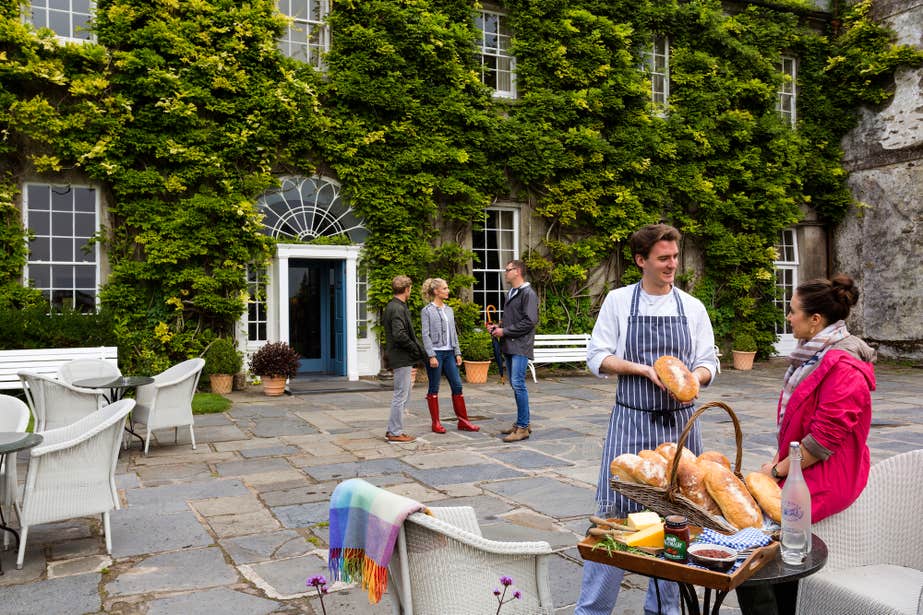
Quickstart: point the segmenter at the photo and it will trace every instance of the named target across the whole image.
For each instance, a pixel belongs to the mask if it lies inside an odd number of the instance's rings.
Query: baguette
[[[658,377],[663,384],[674,396],[679,402],[690,402],[698,396],[699,390],[699,381],[689,369],[678,358],[668,355],[664,355],[657,359],[653,366]]]
[[[661,488],[666,487],[665,475],[661,468],[634,454],[626,453],[616,457],[610,464],[610,473],[620,481],[649,485]]]
[[[746,487],[731,471],[720,464],[711,462],[702,462],[706,472],[705,479],[706,489],[721,509],[722,514],[729,523],[740,529],[749,527],[762,528],[762,515],[759,507],[753,499]]]
[[[702,453],[697,459],[700,462],[704,460],[715,462],[725,466],[726,468],[731,469],[731,463],[727,457],[718,451],[710,450]]]
[[[781,489],[774,479],[762,473],[756,472],[752,472],[746,476],[745,481],[750,492],[766,515],[778,523],[781,523]]]
[[[668,465],[672,463],[676,448],[676,444],[672,442],[664,442],[654,450],[665,459]],[[696,462],[696,457],[693,452],[684,446],[681,459],[692,463]]]
[[[689,461],[681,457],[677,470],[677,482],[681,494],[698,506],[712,515],[721,515],[721,510],[708,491],[705,484],[706,469],[704,464]]]

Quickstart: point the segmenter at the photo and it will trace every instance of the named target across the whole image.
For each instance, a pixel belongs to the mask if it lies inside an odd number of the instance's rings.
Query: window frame
[[[98,187],[88,184],[60,184],[30,180],[23,185],[22,196],[22,223],[32,236],[27,242],[27,258],[23,270],[24,284],[32,285],[34,270],[40,267],[48,267],[48,285],[33,285],[46,296],[51,307],[59,305],[55,302],[56,291],[70,291],[70,309],[81,309],[76,299],[80,290],[92,290],[92,310],[97,311],[101,302],[99,297],[101,250],[98,242],[93,241],[100,229],[101,213],[101,192]],[[92,213],[78,210],[75,200],[76,190],[91,190],[93,199],[92,216],[92,233],[77,235],[78,216]],[[89,260],[72,260],[55,259],[55,251],[61,248],[55,246],[57,240],[68,240],[73,242],[70,250],[72,258],[77,248],[76,241],[82,240],[91,247]],[[48,189],[48,210],[38,209],[30,206],[31,188]],[[76,286],[78,276],[74,267],[93,267],[93,289]],[[33,258],[33,241],[46,239],[48,243],[48,259]],[[54,232],[63,218],[54,216],[55,211],[70,215],[71,234],[67,235]],[[61,269],[72,267],[69,285],[55,284],[55,278]],[[63,196],[71,194],[71,209],[56,209],[54,195]],[[37,220],[40,212],[48,211],[47,233],[36,232]],[[65,190],[57,193],[55,189]]]
[[[55,8],[48,6],[50,0],[42,0],[46,6],[36,9],[34,0],[30,0],[23,10],[23,21],[32,25],[37,29],[46,28],[54,32],[59,42],[64,43],[87,43],[96,42],[96,35],[92,28],[92,23],[97,9],[95,0],[88,0],[88,8],[86,13],[73,10],[73,0],[67,0],[70,8],[66,10]],[[68,31],[66,35],[59,32],[50,24],[50,16],[57,13],[67,13]],[[78,30],[81,26],[75,24],[75,16],[86,16],[85,27],[82,31],[85,35],[84,39],[78,36]],[[45,22],[49,24],[45,26],[36,25],[34,17],[36,10],[42,11],[45,16]]]
[[[781,294],[773,299],[774,304],[783,311],[783,324],[776,324],[775,331],[780,338],[779,345],[794,343],[793,333],[788,322],[784,317],[788,312],[788,308],[791,297],[799,283],[799,265],[797,233],[795,228],[791,227],[780,231],[779,243],[774,246],[778,258],[774,260],[775,276],[775,285],[777,289],[781,289]],[[780,280],[780,274],[791,279]]]
[[[277,0],[276,9],[290,21],[277,43],[280,52],[289,57],[313,66],[319,71],[325,71],[324,55],[330,51],[331,38],[329,25],[325,22],[330,12],[331,0]],[[306,14],[312,17],[296,17],[292,8],[293,4],[303,5]],[[300,29],[305,35],[306,41],[297,40],[292,34]],[[318,34],[318,40],[316,44],[312,44],[312,36],[316,30]],[[317,11],[318,20],[313,18],[312,9],[315,6],[319,7]],[[303,58],[296,55],[295,49],[305,52]],[[288,12],[282,9],[283,2],[287,5]]]
[[[797,125],[797,68],[798,62],[796,57],[787,55],[782,55],[779,64],[779,71],[782,77],[782,82],[777,93],[777,98],[776,109],[783,121],[787,119],[790,126],[793,128]],[[789,66],[791,70],[787,70]]]
[[[670,39],[668,35],[656,35],[652,36],[651,46],[642,52],[642,69],[651,81],[650,97],[652,103],[663,115],[669,107],[670,85]],[[658,71],[658,59],[662,59],[663,71]],[[663,87],[659,89],[656,77],[660,77]]]
[[[476,280],[473,289],[473,301],[481,306],[482,320],[487,320],[486,307],[492,304],[498,311],[491,314],[492,319],[501,318],[506,297],[504,269],[507,262],[520,258],[520,238],[521,208],[514,205],[499,205],[486,208],[487,217],[482,228],[472,231],[472,251],[479,257],[479,261],[473,263],[472,273]],[[497,234],[493,242],[494,248],[478,248],[475,244],[475,236],[480,232],[486,239],[488,232]],[[496,289],[488,290],[484,288],[479,289],[478,284],[485,285],[487,275],[496,279]],[[512,216],[511,228],[505,228],[502,223],[503,212],[510,212]],[[499,233],[511,233],[511,246],[502,246]],[[487,254],[488,250],[497,252],[497,268],[488,266],[490,259]],[[500,223],[494,227],[489,226],[490,212],[497,212]]]
[[[506,12],[494,9],[479,9],[476,13],[474,24],[475,31],[481,35],[478,44],[478,55],[480,66],[480,79],[483,84],[492,87],[494,98],[517,99],[516,68],[516,57],[509,53],[512,32],[508,26],[508,16]],[[497,26],[495,32],[488,33],[483,26],[488,22],[488,16],[495,18]],[[500,74],[509,75],[509,89],[498,88]],[[494,58],[497,66],[494,70],[487,69],[485,60],[488,56]],[[494,72],[496,85],[490,85],[486,78],[487,72]],[[491,35],[496,36],[497,40],[497,46],[489,46],[486,39]],[[508,70],[502,70],[498,67],[504,59],[509,65]],[[501,44],[505,39],[506,45]]]

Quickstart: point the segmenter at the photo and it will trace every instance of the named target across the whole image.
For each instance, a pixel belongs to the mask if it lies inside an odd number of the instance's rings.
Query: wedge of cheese
[[[656,513],[651,511],[646,511],[642,512],[632,513],[628,515],[628,525],[634,529],[641,530],[654,525],[660,524],[661,522],[660,516]]]
[[[626,545],[634,547],[643,547],[664,548],[664,529],[663,524],[658,522],[657,524],[649,526],[632,534],[625,537],[624,541]]]

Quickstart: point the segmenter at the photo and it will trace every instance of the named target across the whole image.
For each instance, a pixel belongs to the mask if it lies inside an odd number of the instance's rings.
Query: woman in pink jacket
[[[800,441],[803,473],[811,494],[813,523],[845,509],[856,500],[866,485],[870,468],[870,456],[867,444],[872,414],[871,391],[875,389],[874,361],[876,352],[859,338],[850,334],[844,324],[851,308],[858,300],[859,292],[850,276],[839,274],[831,280],[817,279],[800,284],[793,295],[787,317],[798,344],[790,356],[777,409],[778,433],[778,450],[772,461],[763,465],[760,470],[783,483],[789,469],[788,443]],[[773,592],[738,592],[742,613],[794,613],[797,582],[772,586]]]

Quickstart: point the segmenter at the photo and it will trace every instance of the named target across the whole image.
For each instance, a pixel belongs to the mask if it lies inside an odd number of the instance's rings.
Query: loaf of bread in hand
[[[707,490],[705,483],[705,465],[694,461],[691,462],[681,457],[677,470],[677,482],[681,494],[710,514],[715,515],[722,514],[720,509]]]
[[[773,478],[762,473],[756,472],[752,472],[745,477],[745,482],[750,492],[760,507],[770,518],[781,524],[781,489]]]
[[[697,459],[699,461],[707,460],[724,465],[726,468],[731,469],[731,464],[728,458],[720,452],[712,450],[701,453]]]
[[[672,463],[676,448],[676,444],[672,442],[663,442],[654,450],[666,460],[668,467]],[[681,459],[694,463],[696,461],[696,457],[692,451],[685,447],[683,447]]]
[[[614,458],[610,465],[610,472],[612,476],[621,481],[649,485],[662,488],[666,486],[665,476],[659,467],[635,454],[625,453]]]
[[[698,396],[699,390],[699,380],[678,358],[665,354],[656,360],[653,367],[659,379],[679,402],[690,402]]]
[[[762,513],[742,481],[727,468],[720,464],[706,461],[701,464],[705,470],[705,484],[708,492],[720,507],[722,514],[727,521],[739,529],[749,527],[762,528]]]

